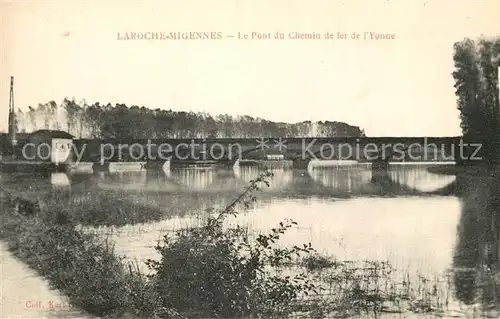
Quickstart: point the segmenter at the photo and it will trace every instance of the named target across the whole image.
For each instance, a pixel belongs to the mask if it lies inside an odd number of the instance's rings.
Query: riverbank
[[[93,317],[78,310],[72,307],[66,297],[62,295],[57,291],[51,289],[46,280],[31,269],[13,255],[8,249],[8,245],[0,240],[1,279],[0,284],[0,318],[72,318],[89,319]]]
[[[451,175],[458,176],[456,175],[478,176],[483,176],[489,174],[493,171],[497,170],[499,168],[493,165],[481,164],[476,164],[474,165],[464,166],[460,165],[448,166],[434,166],[427,169],[430,173],[444,175]]]
[[[67,301],[61,303],[65,309],[80,309],[93,316],[104,317],[118,317],[122,318],[128,314],[151,314],[150,302],[155,302],[144,293],[148,290],[144,278],[131,268],[127,269],[121,259],[115,255],[111,246],[92,235],[79,232],[71,223],[51,223],[38,217],[29,217],[18,214],[4,203],[0,217],[0,238],[9,252],[47,280],[51,288],[57,290],[66,297]],[[4,273],[2,280],[9,279],[27,283],[11,273]],[[42,303],[33,305],[39,307],[43,305],[43,300],[32,298]],[[27,295],[21,298],[26,299],[31,298]]]

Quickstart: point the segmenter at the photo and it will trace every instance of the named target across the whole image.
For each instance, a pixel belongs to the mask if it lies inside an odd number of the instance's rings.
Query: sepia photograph
[[[220,1],[204,0],[132,0],[112,1],[0,0],[0,318],[138,319],[299,318],[421,319],[428,318],[500,318],[500,0],[333,0],[329,1],[277,0]]]

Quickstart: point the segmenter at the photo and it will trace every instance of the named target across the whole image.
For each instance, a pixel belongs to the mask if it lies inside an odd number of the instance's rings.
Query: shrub
[[[304,274],[282,276],[282,267],[296,258],[313,251],[310,244],[302,247],[282,248],[276,247],[280,236],[296,223],[290,220],[283,221],[267,235],[259,235],[252,240],[245,229],[238,226],[224,229],[223,224],[225,217],[238,215],[235,208],[238,203],[248,205],[256,199],[251,194],[260,188],[260,182],[268,185],[266,178],[273,174],[267,172],[251,182],[250,187],[226,208],[218,213],[216,217],[210,217],[202,227],[182,229],[177,232],[175,238],[164,237],[164,242],[156,247],[161,256],[161,261],[148,260],[148,266],[155,271],[151,277],[164,307],[175,309],[191,317],[205,317],[282,316],[289,315],[293,310],[290,306],[297,298],[315,292],[315,287]]]

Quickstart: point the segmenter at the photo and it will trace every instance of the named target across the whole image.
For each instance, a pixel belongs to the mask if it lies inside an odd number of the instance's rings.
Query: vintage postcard
[[[0,318],[500,318],[500,0],[345,0],[318,1],[278,0],[218,1],[206,0],[110,1],[0,0]]]

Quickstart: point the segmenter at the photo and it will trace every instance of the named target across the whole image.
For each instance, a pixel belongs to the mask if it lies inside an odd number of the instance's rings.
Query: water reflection
[[[188,168],[180,168],[171,170],[171,178],[177,183],[183,186],[194,190],[198,190],[207,188],[211,186],[214,181],[216,174],[215,167],[210,167]]]
[[[49,190],[53,188],[70,187],[77,188],[82,183],[89,187],[98,187],[107,189],[165,192],[228,192],[241,191],[252,180],[258,177],[263,171],[261,167],[246,165],[242,165],[235,169],[230,169],[211,166],[199,167],[175,167],[166,171],[160,170],[143,170],[127,172],[97,172],[93,174],[78,172],[73,174],[57,173],[34,177],[30,175],[18,176],[6,175],[2,176],[2,183],[9,183],[26,188],[32,188]],[[319,196],[330,196],[334,197],[376,195],[381,193],[376,191],[371,179],[371,169],[369,164],[359,164],[328,167],[318,167],[300,170],[296,169],[270,169],[274,174],[270,181],[270,186],[264,190],[270,195],[290,197]],[[429,165],[390,165],[389,175],[394,187],[387,191],[396,196],[412,193],[417,196],[421,193],[441,189],[455,181],[455,176],[434,174],[428,171]]]
[[[269,186],[264,189],[273,192],[285,189],[291,185],[294,185],[295,177],[300,171],[281,168],[268,169],[274,174],[269,179]],[[239,170],[239,178],[243,183],[241,184],[247,185],[252,180],[258,178],[262,170],[254,166],[248,166],[242,165]]]
[[[421,191],[432,191],[446,186],[455,181],[456,177],[452,175],[441,175],[430,173],[427,169],[429,165],[390,165],[389,174],[390,178],[395,182]]]
[[[482,176],[476,176],[460,177],[459,181],[463,188],[461,199],[461,216],[457,230],[457,241],[453,261],[453,265],[455,269],[454,280],[457,298],[467,304],[473,304],[479,302],[485,309],[494,308],[500,310],[499,304],[500,290],[499,280],[500,276],[499,269],[499,256],[500,202],[500,182],[496,173]]]
[[[369,165],[360,164],[356,166],[340,166],[332,168],[318,168],[312,169],[309,173],[312,179],[323,185],[323,186],[338,192],[345,192],[350,193],[360,191],[363,186],[371,183],[371,173]]]
[[[56,187],[66,187],[70,186],[70,182],[69,177],[67,174],[63,173],[54,173],[52,174],[51,175],[51,179],[50,181],[51,185],[55,186]]]

